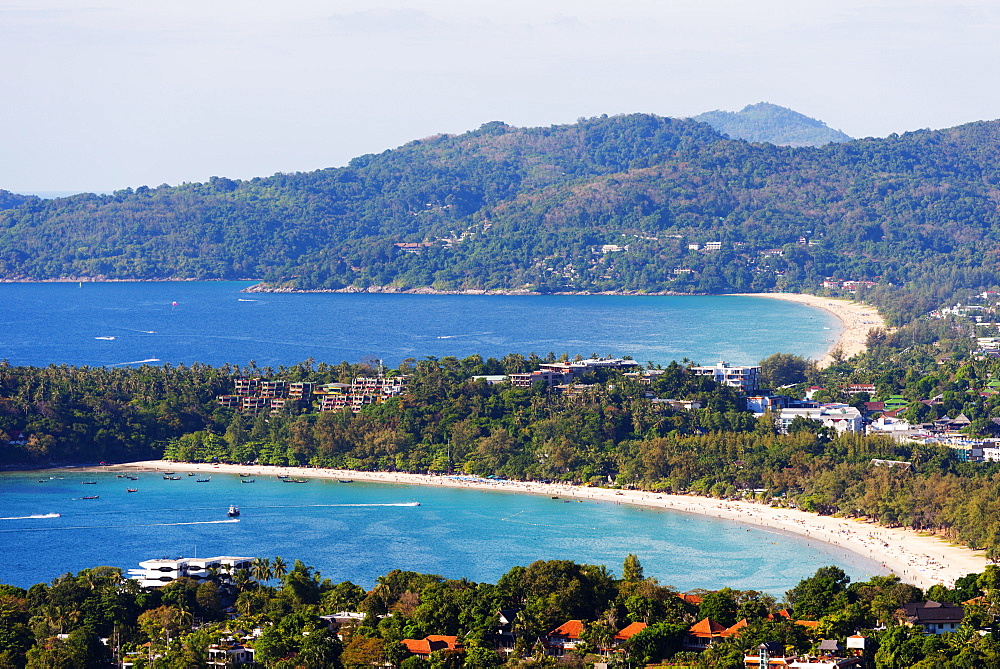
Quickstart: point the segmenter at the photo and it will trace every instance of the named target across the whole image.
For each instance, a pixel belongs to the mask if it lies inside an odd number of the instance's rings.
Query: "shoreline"
[[[970,573],[981,573],[989,563],[982,552],[952,544],[938,537],[903,529],[883,527],[867,521],[821,516],[804,511],[773,507],[748,501],[729,501],[703,497],[543,483],[499,480],[495,481],[457,475],[440,476],[397,472],[376,472],[262,465],[241,465],[197,463],[176,463],[159,460],[74,468],[78,471],[183,471],[235,474],[248,473],[257,476],[273,476],[287,474],[295,477],[340,479],[392,484],[453,487],[605,501],[702,515],[787,533],[829,544],[881,565],[902,579],[925,590],[935,584],[952,585],[956,579]]]
[[[775,299],[793,302],[820,309],[834,316],[841,322],[843,329],[840,333],[837,340],[817,362],[820,368],[829,367],[834,361],[832,354],[839,349],[846,360],[866,350],[867,336],[870,330],[875,328],[888,329],[883,318],[873,306],[842,298],[824,297],[801,293],[739,293],[732,296]]]

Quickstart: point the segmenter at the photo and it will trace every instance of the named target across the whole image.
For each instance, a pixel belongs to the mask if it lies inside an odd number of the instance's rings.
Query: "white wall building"
[[[714,366],[697,366],[691,368],[691,372],[697,375],[712,377],[716,382],[734,387],[745,394],[749,394],[758,388],[760,371],[760,366],[730,366],[726,361],[721,361]]]
[[[245,557],[220,556],[208,558],[182,558],[172,559],[164,558],[147,560],[139,563],[141,569],[129,569],[129,578],[139,581],[142,587],[155,587],[162,586],[178,578],[185,577],[197,580],[208,580],[211,569],[218,569],[222,575],[226,574],[224,565],[228,565],[231,571],[238,569],[250,569],[254,557]]]
[[[782,432],[787,432],[788,428],[794,419],[798,416],[821,422],[825,427],[831,427],[840,432],[851,432],[860,433],[863,429],[863,420],[860,412],[854,407],[844,404],[829,404],[814,408],[790,408],[782,409],[779,415],[779,426]]]

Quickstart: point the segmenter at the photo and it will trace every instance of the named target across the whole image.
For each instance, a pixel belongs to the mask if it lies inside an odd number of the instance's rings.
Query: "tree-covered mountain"
[[[692,119],[708,124],[721,133],[735,139],[741,139],[752,142],[767,142],[778,145],[799,146],[822,146],[827,144],[851,141],[851,137],[841,131],[831,128],[821,121],[809,117],[784,107],[765,102],[747,106],[739,112],[716,110],[697,115]]]
[[[429,137],[383,153],[358,157],[344,167],[240,181],[213,177],[209,182],[124,190],[102,196],[87,194],[54,200],[2,195],[0,204],[0,277],[8,280],[68,278],[263,278],[276,289],[352,289],[432,287],[439,290],[634,291],[712,292],[817,289],[827,277],[878,282],[869,297],[876,300],[892,286],[908,285],[907,300],[953,294],[957,289],[995,286],[998,256],[987,251],[999,242],[1000,122],[979,122],[941,131],[926,130],[815,147],[785,147],[727,139],[704,123],[637,114],[583,119],[572,125],[519,129],[495,121],[463,135]]]

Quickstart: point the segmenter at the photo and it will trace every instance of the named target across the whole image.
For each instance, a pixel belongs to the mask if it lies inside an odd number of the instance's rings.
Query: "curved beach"
[[[953,544],[937,537],[902,529],[888,528],[864,521],[822,516],[802,511],[772,507],[750,502],[717,500],[712,498],[530,482],[496,481],[460,476],[438,476],[392,472],[366,472],[346,470],[248,465],[177,463],[166,461],[143,461],[89,469],[104,471],[190,471],[273,476],[287,474],[295,477],[345,479],[397,484],[443,486],[597,500],[630,504],[709,516],[783,532],[787,532],[834,545],[881,564],[904,580],[924,589],[936,584],[951,586],[956,579],[969,573],[981,573],[989,563],[982,552]]]
[[[817,362],[821,368],[828,366],[834,362],[831,353],[839,349],[847,359],[865,350],[869,331],[875,328],[886,328],[885,321],[874,307],[850,300],[795,293],[745,293],[738,296],[777,299],[794,302],[821,309],[833,315],[841,321],[843,329],[838,339],[824,355]]]

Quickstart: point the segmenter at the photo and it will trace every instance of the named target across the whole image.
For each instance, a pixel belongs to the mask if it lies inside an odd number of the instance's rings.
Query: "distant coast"
[[[188,471],[273,476],[287,474],[295,477],[345,479],[397,484],[443,486],[551,496],[557,495],[575,498],[624,503],[703,515],[789,533],[833,545],[879,563],[905,581],[925,589],[935,584],[953,585],[954,580],[969,573],[982,572],[988,564],[982,552],[952,544],[937,537],[910,530],[885,527],[864,521],[819,515],[798,510],[771,507],[763,504],[684,495],[517,481],[493,481],[456,476],[439,476],[393,472],[371,472],[314,468],[169,462],[160,460],[136,462],[84,469],[96,471]]]

